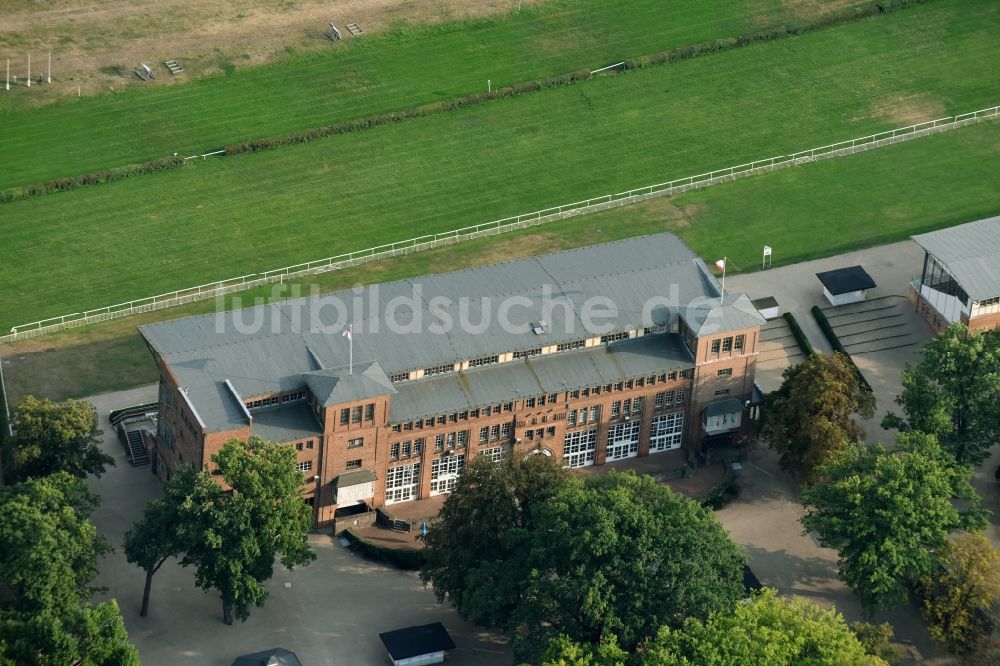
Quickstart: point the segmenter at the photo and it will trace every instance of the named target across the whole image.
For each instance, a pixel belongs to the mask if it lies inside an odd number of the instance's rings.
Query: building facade
[[[954,322],[960,322],[970,330],[1000,330],[1000,217],[994,217],[912,237],[926,251],[921,273],[912,279],[909,293],[910,299],[915,303],[917,310],[935,332],[939,332]]]
[[[695,465],[707,449],[732,444],[744,428],[752,392],[762,318],[744,294],[722,294],[715,277],[690,249],[672,234],[661,234],[452,273],[141,327],[141,332],[160,367],[159,430],[152,462],[156,472],[165,478],[181,464],[209,465],[211,457],[228,439],[254,436],[295,448],[317,524],[324,525],[363,502],[375,507],[450,493],[466,464],[480,455],[498,462],[508,456],[549,455],[574,468],[669,452]],[[352,313],[350,340],[345,334],[345,311]],[[389,310],[395,318],[396,326],[385,325]]]

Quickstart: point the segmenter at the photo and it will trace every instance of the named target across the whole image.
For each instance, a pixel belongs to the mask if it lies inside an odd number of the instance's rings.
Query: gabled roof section
[[[353,373],[346,367],[325,369],[303,374],[304,381],[318,401],[325,406],[362,400],[379,396],[395,394],[396,390],[378,362],[370,361],[353,365]]]
[[[763,325],[766,321],[744,292],[737,294],[726,294],[721,301],[718,297],[696,301],[682,309],[681,317],[696,336],[719,334],[740,329]]]
[[[974,302],[1000,296],[1000,216],[998,216],[911,237],[914,241],[946,268]]]

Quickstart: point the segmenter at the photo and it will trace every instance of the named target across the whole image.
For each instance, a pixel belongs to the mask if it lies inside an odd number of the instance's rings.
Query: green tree
[[[101,435],[95,410],[90,403],[71,400],[57,402],[28,396],[17,404],[12,414],[15,437],[7,439],[3,454],[4,481],[14,483],[63,471],[82,478],[90,474],[102,475],[108,465],[114,465],[114,460],[101,451]]]
[[[197,473],[193,467],[185,465],[180,467],[164,485],[164,496],[148,503],[144,510],[143,518],[126,533],[123,544],[123,548],[127,561],[142,568],[146,575],[140,617],[147,617],[150,593],[153,576],[168,559],[184,554],[195,541],[198,535],[194,534],[191,525],[185,521],[184,508],[193,493]]]
[[[905,651],[900,645],[893,643],[894,631],[889,623],[874,624],[865,622],[854,622],[850,624],[850,628],[864,648],[867,653],[879,657],[891,666],[901,663],[905,655]]]
[[[302,499],[303,476],[296,468],[296,452],[291,447],[274,445],[255,436],[247,443],[232,439],[210,458],[217,468],[211,473],[199,472],[184,508],[183,519],[187,533],[197,536],[188,549],[185,561],[196,565],[196,583],[206,591],[213,588],[219,591],[222,600],[224,621],[231,625],[234,613],[242,622],[248,618],[251,606],[262,606],[268,594],[261,583],[271,578],[276,558],[288,569],[310,563],[316,557],[308,543],[308,533],[312,523],[312,512]],[[212,476],[220,477],[229,490],[224,490]]]
[[[97,573],[97,558],[112,550],[88,519],[99,499],[87,491],[84,481],[64,472],[60,472],[0,489],[0,658],[19,664],[138,664],[137,651],[128,641],[121,616],[114,601],[91,606],[89,599],[96,590],[89,585]]]
[[[688,617],[707,617],[710,612],[728,610],[743,596],[743,553],[709,511],[647,476],[613,473],[585,478],[569,477],[550,500],[535,506],[524,568],[529,573],[517,615],[526,632],[514,644],[519,656],[534,657],[543,652],[552,638],[563,633],[573,641],[598,645],[609,635],[615,635],[624,649],[630,651],[662,625],[678,626]]]
[[[808,483],[815,481],[815,469],[837,453],[849,442],[860,440],[864,435],[863,429],[854,422],[851,415],[858,414],[866,419],[874,415],[875,401],[870,391],[863,387],[852,365],[841,353],[828,354],[813,354],[805,361],[784,371],[784,380],[780,388],[769,399],[764,414],[762,434],[771,448],[779,454],[782,469],[799,474]]]
[[[750,603],[737,605],[733,610],[712,613],[706,621],[690,617],[679,630],[664,627],[642,653],[640,663],[650,666],[729,666],[733,664],[768,666],[808,664],[822,664],[852,666],[886,664],[881,658],[866,653],[864,648],[836,610],[827,611],[802,598],[783,599],[767,588],[756,595]]]
[[[562,635],[551,640],[542,658],[542,666],[625,666],[631,659],[630,655],[617,645],[617,639],[612,635],[608,635],[597,645],[575,643],[568,636]]]
[[[858,594],[864,607],[870,611],[903,602],[907,597],[907,587],[935,570],[934,551],[944,545],[950,532],[960,529],[982,529],[985,525],[984,512],[978,508],[979,500],[970,483],[970,472],[940,448],[933,436],[914,433],[900,435],[897,448],[891,452],[877,444],[851,444],[837,456],[818,469],[819,483],[802,491],[802,500],[808,511],[801,521],[807,530],[817,532],[821,545],[838,550],[840,575]]]
[[[521,599],[526,572],[515,564],[519,561],[515,556],[525,548],[526,533],[532,526],[533,508],[551,497],[568,476],[558,463],[549,457],[540,456],[512,457],[497,465],[485,458],[476,458],[468,465],[444,504],[436,522],[425,538],[425,565],[420,574],[422,581],[431,583],[439,602],[447,598],[463,617],[483,626],[507,628]]]
[[[890,412],[882,421],[883,428],[896,428],[902,431],[917,431],[935,435],[944,449],[950,452],[963,465],[977,466],[986,458],[989,448],[1000,441],[1000,351],[1000,332],[970,333],[960,324],[954,324],[924,347],[921,360],[915,367],[907,365],[902,378],[903,391],[896,399],[905,417]]]
[[[933,574],[922,578],[920,586],[923,615],[932,637],[948,650],[957,653],[969,653],[1000,624],[1000,553],[993,547],[982,533],[959,532],[951,537],[948,544],[939,549],[940,568]]]

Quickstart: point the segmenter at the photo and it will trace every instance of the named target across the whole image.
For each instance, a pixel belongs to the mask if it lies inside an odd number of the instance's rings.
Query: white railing
[[[560,219],[687,191],[791,166],[854,153],[905,141],[1000,116],[1000,105],[985,109],[920,123],[785,155],[777,156],[617,193],[604,195],[449,231],[417,237],[289,266],[227,279],[85,311],[67,314],[13,327],[8,335],[0,336],[0,342],[8,342],[59,330],[151,311],[209,298],[291,278],[337,270],[386,258],[529,227]]]

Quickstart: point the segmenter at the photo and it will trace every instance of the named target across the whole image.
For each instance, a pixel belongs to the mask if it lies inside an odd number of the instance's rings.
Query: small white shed
[[[455,649],[455,644],[441,622],[411,627],[378,634],[388,653],[389,659],[394,666],[422,666],[426,664],[435,664],[444,662],[446,650]]]
[[[818,273],[816,274],[823,286],[823,292],[829,303],[835,306],[864,301],[868,290],[876,287],[875,282],[860,265],[856,266]]]

